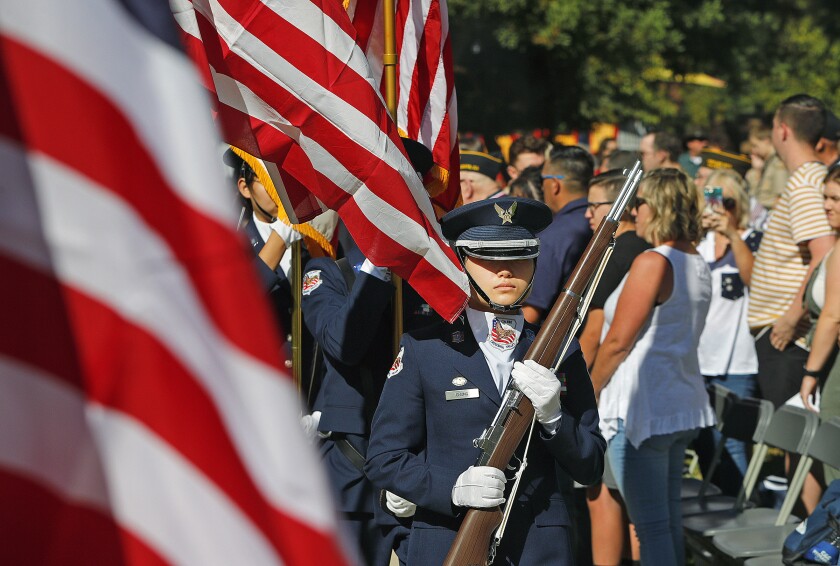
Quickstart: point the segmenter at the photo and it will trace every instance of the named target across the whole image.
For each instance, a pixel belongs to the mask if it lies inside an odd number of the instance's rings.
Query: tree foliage
[[[527,77],[518,69],[512,74],[524,88],[508,95],[530,97],[523,116],[546,123],[521,126],[578,127],[597,121],[615,122],[636,118],[650,124],[706,125],[749,114],[769,112],[787,95],[804,91],[824,99],[830,107],[840,111],[840,29],[835,0],[491,0],[450,0],[449,5],[457,72],[464,59],[455,81],[460,94],[471,106],[487,104],[491,113],[497,110],[489,100],[487,80],[504,80],[504,69],[484,69],[485,61],[470,57],[478,47],[484,53],[494,54],[486,64],[498,67],[509,57],[531,70]],[[723,89],[695,85],[685,79],[693,74],[706,74],[727,82]],[[501,120],[515,120],[518,105],[512,101],[500,108],[508,113]],[[532,105],[545,105],[536,112]]]

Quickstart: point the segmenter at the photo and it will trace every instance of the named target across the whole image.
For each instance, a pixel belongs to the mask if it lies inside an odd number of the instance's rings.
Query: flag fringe
[[[434,198],[439,195],[447,189],[449,185],[449,178],[450,174],[448,170],[437,164],[435,164],[430,171],[426,174],[427,182],[424,182],[425,187],[430,197]]]
[[[283,206],[274,182],[263,164],[262,160],[234,146],[230,146],[232,151],[246,162],[254,171],[258,180],[264,187],[269,196],[278,208],[278,219],[282,221],[304,236],[304,242],[311,257],[322,257],[327,255],[335,259],[336,251],[330,240],[310,225],[308,223],[292,224]]]

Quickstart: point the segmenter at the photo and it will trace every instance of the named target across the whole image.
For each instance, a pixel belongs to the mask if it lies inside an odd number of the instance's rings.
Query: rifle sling
[[[342,453],[351,463],[355,468],[361,472],[364,472],[365,458],[346,438],[342,437],[334,440],[335,444]]]

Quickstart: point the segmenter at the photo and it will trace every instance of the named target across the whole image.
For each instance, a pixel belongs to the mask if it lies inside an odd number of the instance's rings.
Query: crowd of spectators
[[[695,447],[704,471],[711,457],[711,446],[720,441],[708,393],[712,384],[722,385],[739,396],[769,399],[777,407],[792,404],[818,411],[826,418],[840,414],[840,362],[835,362],[840,328],[840,258],[833,251],[840,222],[840,121],[820,100],[804,94],[782,100],[770,121],[754,120],[745,127],[744,154],[711,141],[700,129],[682,135],[665,130],[649,131],[636,147],[622,147],[611,137],[597,147],[555,146],[525,134],[514,142],[506,168],[497,172],[503,193],[544,201],[554,213],[554,222],[541,234],[542,249],[531,294],[523,310],[528,321],[538,323],[546,316],[596,229],[616,199],[625,177],[622,173],[638,158],[646,171],[634,202],[621,215],[614,254],[598,285],[579,336],[598,400],[602,432],[609,442],[607,472],[602,483],[586,489],[592,536],[591,556],[594,564],[617,564],[632,558],[646,564],[682,564],[684,554],[679,500],[686,448]],[[712,481],[726,494],[736,494],[743,480],[752,447],[746,443],[727,439],[722,463]],[[818,469],[810,475],[800,496],[804,514],[813,510],[831,472]],[[472,138],[472,153],[492,157]],[[797,462],[788,454],[788,474]]]

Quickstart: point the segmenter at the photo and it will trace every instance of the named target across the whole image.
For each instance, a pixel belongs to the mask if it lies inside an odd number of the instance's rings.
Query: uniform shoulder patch
[[[304,276],[302,284],[302,295],[308,296],[322,284],[321,270],[313,270],[306,273]]]
[[[387,375],[387,378],[391,378],[401,372],[403,368],[403,362],[402,360],[404,352],[404,347],[401,347],[399,352],[396,358]]]

